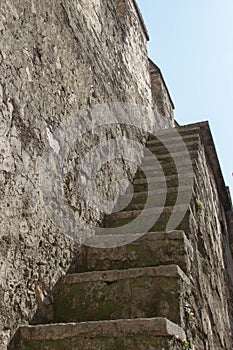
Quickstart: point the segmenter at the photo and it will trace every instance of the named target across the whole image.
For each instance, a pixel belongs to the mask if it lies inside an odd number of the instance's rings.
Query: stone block
[[[149,232],[161,231],[165,231],[167,226],[168,221],[172,214],[175,220],[176,220],[180,223],[173,229],[182,230],[187,234],[189,233],[190,215],[190,209],[185,206],[187,205],[178,205],[175,207],[153,208],[145,209],[143,215],[136,221],[137,217],[141,214],[142,210],[135,210],[124,212],[115,213],[105,217],[105,227],[114,228],[118,228],[119,233],[124,233],[125,231],[124,225],[128,224],[134,220],[134,233],[141,233],[143,232],[141,228],[143,227],[147,228],[149,219],[151,221],[151,215],[155,215],[155,223],[151,222],[151,228],[150,226]],[[156,220],[156,215],[160,217]],[[181,215],[184,215],[182,220]]]
[[[169,350],[182,350],[185,339],[185,333],[180,327],[164,318],[154,318],[150,319],[124,320],[111,321],[93,322],[74,324],[57,324],[45,326],[27,326],[20,328],[16,339],[11,345],[10,350],[89,350],[135,350],[156,350],[160,349]]]
[[[166,266],[150,267],[122,270],[101,271],[67,275],[56,287],[54,298],[54,322],[59,323],[97,321],[103,320],[145,318],[158,317],[165,317],[180,325],[184,324],[181,309],[183,309],[189,288],[189,279],[177,265],[168,265]]]
[[[148,233],[129,244],[114,248],[107,248],[109,242],[114,241],[114,237],[104,236],[95,236],[87,240],[88,246],[83,246],[81,252],[81,264],[76,267],[76,272],[109,270],[148,267],[152,267],[162,265],[167,265],[174,264],[180,266],[183,271],[186,272],[190,270],[189,261],[188,257],[192,256],[192,248],[183,231],[173,231],[168,233],[164,232],[154,232]],[[99,239],[102,243],[106,240],[106,248],[104,249],[96,248],[95,245]],[[125,239],[123,235],[122,240]]]

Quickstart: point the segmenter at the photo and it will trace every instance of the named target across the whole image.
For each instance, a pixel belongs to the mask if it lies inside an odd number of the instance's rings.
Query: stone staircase
[[[155,154],[160,164],[151,165],[152,161],[151,157],[144,158],[144,170],[147,174],[147,178],[143,171],[139,169],[135,176],[133,183],[134,194],[131,202],[123,211],[117,212],[105,217],[105,226],[110,228],[119,227],[120,232],[124,232],[120,228],[129,223],[140,215],[141,211],[144,210],[144,215],[140,218],[139,229],[135,226],[135,233],[140,233],[143,221],[147,223],[149,216],[158,214],[159,218],[150,228],[150,232],[165,231],[169,219],[172,212],[174,217],[180,217],[182,213],[186,214],[176,229],[180,229],[185,231],[189,231],[190,210],[186,207],[190,200],[190,190],[193,184],[193,169],[192,164],[195,165],[198,155],[198,151],[200,143],[199,128],[194,128],[180,127],[179,132],[182,138],[172,131],[164,131],[159,133],[159,138],[152,137],[148,140],[147,147],[151,152]],[[126,202],[127,197],[132,195],[127,193],[119,198],[118,202]],[[179,183],[179,178],[177,175],[177,166],[183,178],[182,184]],[[187,159],[187,151],[184,153],[184,142],[189,153],[189,159]],[[176,201],[179,190],[181,196],[178,204]],[[152,203],[145,209],[146,200]],[[172,156],[168,151],[167,147],[171,147],[172,151]],[[166,198],[164,206],[162,202],[166,191]],[[160,166],[162,166],[163,176],[161,176],[161,171]],[[150,190],[148,194],[148,182],[150,186]],[[164,182],[164,174],[167,178]]]
[[[156,154],[166,176],[167,192],[164,208],[156,223],[152,225],[149,232],[141,236],[135,232],[135,239],[131,243],[113,248],[109,244],[109,235],[101,235],[101,241],[103,245],[106,241],[105,249],[96,248],[94,243],[99,241],[100,235],[89,239],[88,245],[82,247],[81,256],[81,264],[71,273],[62,278],[55,288],[53,310],[53,324],[20,327],[9,349],[30,350],[81,350],[150,349],[189,349],[189,342],[186,338],[187,322],[187,316],[185,309],[190,299],[191,287],[190,277],[192,248],[188,238],[192,211],[189,207],[177,229],[167,233],[165,231],[168,220],[174,210],[179,215],[184,209],[185,202],[189,199],[190,184],[193,174],[187,171],[182,142],[172,133],[164,131],[159,138],[151,137],[147,143],[147,147]],[[122,227],[140,214],[144,207],[146,201],[148,188],[147,180],[154,184],[150,196],[158,198],[156,204],[145,212],[144,218],[145,222],[152,212],[159,211],[159,196],[163,195],[164,189],[149,156],[145,161],[150,177],[146,179],[142,171],[138,170],[133,181],[134,195],[128,206],[120,212],[105,217],[105,227]],[[182,127],[179,131],[189,151],[193,166],[198,156],[199,141],[199,128]],[[177,175],[177,163],[184,173],[187,180],[187,187],[184,183],[179,189],[184,202],[174,207],[177,198],[179,181]],[[176,165],[167,149],[167,145],[171,146],[175,155]],[[125,200],[131,195],[127,193],[118,200]],[[119,234],[124,242],[124,235],[119,230]]]

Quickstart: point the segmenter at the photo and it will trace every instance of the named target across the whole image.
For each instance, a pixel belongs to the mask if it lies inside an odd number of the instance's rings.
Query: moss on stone
[[[137,287],[143,288],[148,289],[146,288],[151,288],[151,287],[153,283],[154,279],[149,277],[140,277],[138,278],[132,279],[131,282],[131,289]]]
[[[47,340],[42,340],[23,341],[20,347],[18,347],[14,350],[43,350],[47,349],[52,350],[68,350],[72,349],[93,350],[118,350],[120,349],[135,350],[135,348],[139,350],[146,349],[156,350],[160,349],[169,350],[183,350],[183,343],[179,341],[173,337],[167,336],[155,336],[151,337],[147,336],[139,336],[135,335],[133,336],[123,336],[118,338],[110,337],[75,337],[71,339]]]
[[[107,320],[121,318],[123,314],[125,318],[146,317],[168,317],[171,321],[179,323],[179,304],[180,286],[177,277],[149,276],[142,276],[138,277],[131,277],[124,279],[120,279],[113,282],[100,282],[96,281],[71,284],[66,284],[60,285],[56,294],[54,304],[54,321],[59,323],[68,322],[81,322]],[[160,308],[164,302],[167,306],[164,310]]]

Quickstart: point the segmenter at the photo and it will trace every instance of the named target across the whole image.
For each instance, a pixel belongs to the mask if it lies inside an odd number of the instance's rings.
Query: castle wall
[[[204,145],[200,145],[198,160],[195,167],[193,198],[191,205],[191,212],[190,229],[188,237],[192,245],[192,253],[189,257],[190,261],[191,290],[190,299],[187,303],[187,308],[185,311],[187,320],[187,335],[191,339],[195,349],[230,349],[232,344],[230,318],[232,308],[231,303],[232,285],[230,281],[231,276],[226,272],[232,265],[232,257],[229,251],[228,232],[224,210],[214,176],[213,169],[210,164],[209,159],[206,155]]]
[[[126,16],[117,11],[114,2],[108,0],[52,1],[45,0],[39,1],[2,0],[0,6],[0,28],[1,36],[0,59],[0,103],[1,107],[0,142],[1,165],[0,178],[1,201],[0,206],[0,246],[1,314],[0,318],[1,342],[5,344],[6,340],[19,324],[27,323],[61,275],[67,271],[74,256],[78,257],[78,244],[58,230],[56,224],[49,215],[41,195],[41,189],[46,183],[40,184],[38,164],[49,141],[53,142],[54,131],[65,121],[71,120],[84,108],[107,102],[126,102],[152,106],[152,99],[146,47],[147,40],[134,7],[131,2]],[[79,151],[84,153],[93,146],[94,139],[103,140],[132,133],[132,127],[124,130],[116,127],[111,130],[97,130],[84,138],[72,159],[76,159]],[[112,169],[105,169],[100,176],[105,182],[100,184],[103,195],[114,194],[114,188],[109,189],[113,172],[118,176],[129,176],[136,168],[126,162],[119,161]],[[95,224],[101,220],[101,214],[97,211],[90,209],[77,198],[72,180],[76,175],[71,171],[67,186],[70,197],[80,215]],[[134,139],[145,142],[145,136],[142,131],[134,130]],[[163,121],[163,127],[168,126],[171,121]]]
[[[56,130],[61,130],[60,137],[68,138],[64,126],[78,125],[81,111],[105,103],[125,102],[150,107],[161,113],[153,119],[150,115],[144,121],[145,129],[173,127],[172,104],[161,76],[150,78],[146,46],[147,36],[133,1],[87,0],[36,1],[2,0],[0,6],[0,31],[1,35],[0,54],[0,103],[1,107],[0,122],[0,191],[1,195],[0,210],[0,324],[1,333],[0,346],[4,347],[19,324],[28,323],[41,304],[47,302],[49,319],[50,292],[58,280],[73,264],[78,265],[80,241],[85,237],[81,227],[78,233],[80,240],[74,241],[61,230],[58,224],[60,217],[50,217],[42,192],[48,185],[49,179],[41,175],[40,162],[45,150],[49,145],[56,150],[61,146],[56,140]],[[190,295],[190,304],[193,308],[194,319],[186,329],[197,348],[216,349],[230,346],[228,307],[228,293],[224,261],[228,247],[224,213],[213,174],[203,151],[200,155],[200,160],[196,174],[195,199],[192,206],[193,214],[189,237],[193,247],[193,254],[190,258],[195,293]],[[103,216],[101,212],[88,206],[80,196],[77,181],[80,158],[100,142],[116,138],[131,139],[144,143],[147,135],[145,131],[132,126],[97,127],[93,124],[93,129],[74,142],[74,146],[61,166],[68,169],[64,177],[64,191],[69,208],[89,223],[99,225]],[[136,169],[135,164],[120,159],[102,167],[98,175],[98,188],[105,199],[112,198],[118,194],[114,183],[122,178],[131,178]],[[87,123],[92,123],[91,115],[83,113]],[[164,99],[162,106],[158,101],[158,96]],[[228,257],[231,262],[231,255],[228,251]],[[75,117],[78,122],[73,124]]]
[[[174,106],[167,88],[160,70],[150,59],[149,61],[149,65],[151,80],[151,84],[153,103],[153,107],[157,112],[163,120],[171,120],[171,124],[173,121],[173,116],[174,118],[173,112]]]

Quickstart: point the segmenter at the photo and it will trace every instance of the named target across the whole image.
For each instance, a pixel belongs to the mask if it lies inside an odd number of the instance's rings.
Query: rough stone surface
[[[0,322],[2,346],[18,325],[29,321],[37,308],[43,302],[58,279],[67,271],[78,248],[71,239],[59,232],[47,212],[41,196],[38,172],[38,164],[45,146],[54,141],[53,136],[55,131],[64,120],[72,119],[78,111],[101,103],[118,102],[128,102],[152,107],[152,98],[146,46],[147,39],[134,6],[130,1],[126,14],[117,11],[114,2],[108,0],[56,1],[2,0],[0,4],[0,30],[1,34],[0,53],[0,104],[1,108],[0,121],[0,191],[1,195],[0,214],[0,256],[1,310]],[[77,163],[77,159],[95,144],[101,141],[119,136],[129,137],[132,133],[134,139],[144,142],[145,138],[141,130],[123,129],[115,127],[110,130],[97,130],[77,143],[75,154],[69,155],[71,162]],[[90,209],[79,199],[79,195],[75,189],[75,169],[65,176],[64,186],[70,206],[82,217],[95,225],[101,220],[101,213]],[[104,196],[108,194],[115,195],[114,179],[130,176],[135,167],[127,162],[120,162],[102,169],[99,186]],[[160,126],[165,127],[171,124],[171,119],[161,121]]]
[[[30,327],[21,328],[17,343],[13,345],[12,349],[29,350],[43,350],[47,349],[54,350],[76,350],[81,349],[92,350],[118,350],[119,348],[126,349],[137,349],[141,350],[148,349],[155,350],[159,349],[170,350],[179,350],[184,349],[185,339],[185,334],[180,327],[163,318],[152,318],[150,319],[124,320],[97,322],[93,322],[74,324],[66,324]]]
[[[151,84],[154,107],[159,113],[161,117],[161,118],[165,120],[170,118],[172,122],[172,119],[174,106],[172,101],[168,90],[162,76],[160,69],[150,60],[149,65],[150,68]]]
[[[100,225],[104,214],[98,209],[90,208],[80,195],[77,178],[81,158],[93,147],[104,141],[119,138],[136,140],[144,145],[147,135],[145,128],[167,128],[174,125],[172,109],[173,105],[159,69],[150,62],[150,74],[146,48],[147,34],[134,0],[92,0],[68,1],[0,0],[0,197],[0,349],[5,350],[10,337],[19,325],[41,322],[44,316],[47,322],[52,322],[53,316],[51,292],[56,283],[67,271],[82,268],[79,243],[85,238],[85,232],[80,228],[78,243],[63,234],[49,214],[40,191],[48,185],[49,179],[45,177],[41,184],[40,163],[44,150],[48,147],[58,152],[60,145],[55,136],[65,121],[70,128],[78,111],[95,107],[99,104],[120,102],[146,106],[155,110],[154,118],[147,118],[141,128],[118,125],[100,128],[92,124],[91,114],[83,113],[85,123],[93,125],[93,130],[74,142],[61,166],[64,193],[69,207],[75,215],[93,226]],[[211,138],[199,137],[199,131],[205,126],[201,123],[180,129],[191,155],[195,175],[192,200],[180,227],[188,239],[189,252],[186,256],[183,267],[191,283],[183,292],[179,301],[174,300],[174,309],[171,318],[182,325],[186,333],[187,341],[175,340],[176,333],[167,331],[148,338],[145,334],[146,330],[155,327],[153,320],[138,322],[138,336],[132,337],[133,322],[130,337],[126,334],[121,335],[126,321],[119,327],[114,323],[97,324],[99,333],[115,328],[115,337],[106,336],[108,345],[100,338],[80,338],[78,334],[83,332],[82,325],[60,325],[39,328],[25,327],[19,331],[22,337],[18,345],[20,349],[77,349],[75,342],[80,341],[78,346],[83,349],[159,349],[186,349],[190,346],[193,350],[232,349],[231,329],[232,321],[233,262],[230,247],[233,241],[228,224],[232,219],[232,207],[227,197],[228,209],[220,191],[225,190],[220,178],[216,156],[208,152],[209,147],[213,147]],[[122,179],[129,179],[132,183],[137,167],[129,161],[118,159],[114,162],[108,161],[97,174],[97,187],[104,199],[117,199],[119,192],[115,183]],[[150,138],[147,146],[157,149],[171,195],[157,225],[152,226],[151,231],[164,231],[175,201],[174,190],[179,184],[174,163],[156,138]],[[130,278],[107,281],[98,281],[100,289],[94,288],[98,298],[104,284],[108,290],[106,297],[112,305],[114,301],[114,283],[124,283],[125,296],[140,289],[139,297],[153,289],[158,295],[162,289],[146,273],[149,266],[134,266],[141,269],[141,278],[135,277],[136,288],[128,288]],[[142,202],[136,202],[142,193],[146,193],[147,185],[142,173],[138,172],[134,182],[137,199],[133,207],[104,220],[112,225],[125,224],[140,213]],[[161,298],[160,315],[170,315],[168,301],[179,288],[171,275],[161,282],[165,297]],[[177,146],[178,160],[183,172],[186,168],[186,160],[178,145],[177,138],[165,132],[163,136]],[[165,189],[156,168],[149,181],[161,190]],[[132,317],[139,315],[140,298],[135,295],[135,313],[131,313]],[[76,328],[73,340],[63,338],[66,333]],[[164,263],[167,259],[165,251],[154,264]],[[91,280],[84,282],[91,288],[87,299],[93,299]],[[61,129],[61,138],[68,139],[65,129]],[[183,210],[183,202],[176,210],[178,216]],[[187,185],[193,174],[186,172]],[[142,158],[144,152],[138,149],[138,160]],[[32,333],[36,330],[41,336],[33,338]],[[127,182],[121,186],[123,194],[127,186]],[[147,217],[157,210],[150,208]],[[91,272],[92,276],[101,276],[102,272],[97,273]],[[147,315],[152,316],[150,303]],[[52,331],[46,339],[45,334],[48,330]],[[120,271],[118,277],[128,273]],[[93,323],[89,329],[95,333]],[[215,168],[211,157],[215,157]],[[150,168],[150,157],[146,166]],[[83,181],[89,180],[85,174]]]
[[[204,149],[205,140],[200,139],[199,147],[193,160],[194,178],[192,197],[186,216],[186,224],[184,229],[188,237],[189,253],[185,252],[188,269],[188,279],[178,266],[170,266],[146,267],[131,269],[127,266],[121,266],[122,270],[95,271],[77,274],[69,274],[58,283],[54,298],[54,310],[53,321],[58,322],[82,321],[110,319],[163,316],[168,317],[179,325],[185,330],[187,339],[180,345],[184,348],[199,349],[227,349],[231,347],[230,321],[231,305],[229,301],[231,289],[228,283],[230,278],[227,274],[226,262],[224,249],[226,236],[222,231],[224,227],[221,221],[224,217],[218,217],[221,206],[219,199],[214,202],[219,195],[209,162]],[[27,342],[27,346],[53,346],[46,338],[35,342],[31,337]],[[148,347],[148,342],[140,339],[135,335],[133,342],[134,346]],[[135,216],[129,211],[123,211],[118,218],[127,215],[130,220]],[[157,347],[168,346],[168,348],[176,345],[160,343],[156,342]],[[128,250],[122,250],[122,260],[127,259]],[[123,348],[128,346],[128,342],[124,337],[124,341],[120,343]],[[63,341],[56,344],[58,348],[65,345]],[[166,257],[161,254],[161,263]],[[142,246],[146,236],[141,239]],[[189,128],[186,133],[191,133]],[[89,269],[87,264],[84,269]],[[150,208],[151,214],[154,208]],[[224,216],[224,210],[220,213]],[[25,328],[27,332],[31,328]],[[103,251],[99,250],[101,256]],[[23,342],[21,348],[25,347]],[[165,226],[168,218],[164,222]],[[84,341],[83,346],[87,346]]]
[[[187,236],[190,249],[185,253],[187,261],[185,266],[189,267],[187,273],[192,285],[189,297],[185,300],[183,310],[186,320],[185,328],[192,349],[229,349],[232,343],[230,327],[232,306],[231,297],[232,289],[231,285],[232,275],[230,269],[232,265],[232,258],[229,243],[229,228],[225,212],[220,199],[219,189],[217,187],[210,161],[205,151],[206,144],[200,133],[200,129],[193,127],[186,127],[185,134],[191,137],[199,135],[198,145],[193,162],[194,180],[192,198],[188,212],[182,226]],[[128,246],[115,249],[109,249],[99,250],[95,248],[83,248],[85,269],[91,268],[100,269],[104,266],[108,268],[129,268],[130,263],[134,265],[136,258],[139,265],[141,260],[140,255],[145,253],[146,235],[138,241]],[[107,219],[107,224],[117,226],[132,220],[140,212],[129,208],[119,213],[110,215]],[[153,238],[156,234],[154,232],[150,242],[151,254],[146,247],[146,257],[142,266],[151,258],[151,266],[157,262],[165,263],[168,246],[159,254],[153,258]],[[142,188],[136,190],[146,191],[147,185],[144,177],[136,175],[136,186],[144,184]],[[175,173],[175,167],[172,167],[172,175],[166,176],[168,182],[172,176],[174,188],[178,189],[178,184]],[[159,220],[162,224],[161,229],[165,229],[168,218],[162,215]],[[159,208],[150,208],[147,213],[154,213]],[[165,207],[164,213],[172,211],[172,207]],[[145,197],[144,195],[140,204],[142,210]],[[158,143],[154,148],[159,147],[159,154],[161,154],[161,147]],[[129,263],[131,250],[134,255]],[[118,253],[121,258],[121,264],[118,263]],[[154,182],[159,180],[154,174]],[[149,145],[153,144],[153,140],[149,140]],[[111,260],[107,259],[108,252]],[[173,202],[172,206],[176,202],[174,197]],[[157,248],[159,253],[160,242]],[[136,249],[138,243],[139,249]]]
[[[191,330],[193,340],[193,344],[199,344],[200,348],[217,349],[230,349],[232,345],[230,326],[231,311],[230,304],[231,296],[229,298],[230,284],[227,285],[229,276],[227,278],[227,267],[225,264],[225,256],[227,252],[224,248],[224,240],[226,239],[222,223],[224,219],[224,212],[219,196],[213,176],[213,171],[209,165],[209,161],[205,154],[204,147],[202,144],[199,151],[199,158],[196,164],[194,191],[192,210],[192,218],[190,228],[190,233],[188,237],[193,247],[193,257],[191,269],[195,287],[195,293],[192,305],[194,316],[194,321]],[[199,325],[202,329],[202,335],[195,330]]]
[[[108,247],[109,237],[101,237],[102,242],[106,241],[106,249],[100,249],[95,247],[96,242],[98,242],[98,237],[94,236],[88,240],[89,246],[83,246],[81,252],[81,263],[76,268],[76,272],[107,270],[123,269],[140,267],[144,267],[175,264],[180,266],[184,272],[190,272],[190,262],[192,258],[192,248],[183,231],[174,231],[169,233],[161,232],[148,233],[129,244],[120,246],[115,248]],[[124,235],[121,240],[124,241]],[[113,241],[114,237],[110,240]]]
[[[189,299],[190,292],[188,279],[178,266],[173,265],[122,270],[94,272],[78,274],[72,274],[65,277],[55,290],[54,303],[54,322],[58,323],[71,322],[79,322],[118,319],[129,319],[155,317],[164,317],[181,326],[184,326],[183,314],[182,310]]]

